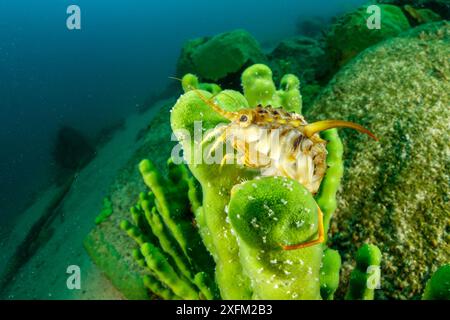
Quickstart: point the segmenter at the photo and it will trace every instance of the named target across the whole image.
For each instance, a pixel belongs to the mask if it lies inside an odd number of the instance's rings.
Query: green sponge
[[[103,204],[102,209],[99,215],[96,217],[95,222],[97,225],[105,221],[108,217],[112,215],[113,211],[112,203],[108,196],[103,199]]]
[[[320,291],[319,272],[322,256],[323,248],[320,244],[298,250],[283,250],[282,246],[302,243],[316,238],[318,233],[318,210],[316,202],[310,192],[302,185],[296,181],[282,177],[266,177],[252,180],[235,186],[232,190],[228,212],[228,216],[239,242],[240,260],[245,272],[251,280],[251,284],[254,299],[320,299]]]
[[[298,78],[293,75],[287,75],[282,78],[280,91],[273,84],[271,69],[260,63],[246,69],[241,76],[244,94],[231,90],[225,90],[215,95],[205,91],[188,91],[179,98],[171,113],[171,124],[174,132],[183,148],[184,158],[188,163],[189,169],[201,185],[203,192],[202,206],[196,210],[196,221],[204,243],[215,259],[216,265],[216,280],[224,299],[277,298],[295,299],[299,298],[320,299],[320,285],[319,281],[320,261],[322,257],[322,245],[290,252],[280,252],[279,244],[296,244],[318,235],[314,228],[299,233],[293,232],[283,234],[288,228],[283,223],[271,224],[271,236],[266,238],[266,244],[262,240],[263,234],[246,233],[246,231],[236,231],[228,222],[229,203],[232,192],[239,192],[237,187],[233,189],[235,185],[246,186],[241,182],[253,180],[258,175],[258,171],[239,166],[198,163],[196,156],[202,158],[201,139],[202,135],[220,124],[229,123],[203,100],[212,99],[225,111],[234,111],[259,105],[278,107],[285,103],[289,111],[301,112],[301,98]],[[290,256],[307,255],[303,261],[306,267],[296,269],[291,272],[298,274],[301,270],[305,271],[292,286],[291,290],[271,292],[255,285],[255,274],[246,270],[255,270],[254,266],[263,263],[270,265],[270,259],[267,255],[262,262],[256,261],[244,263],[240,260],[244,256],[254,259],[255,243],[270,249],[268,255],[279,254],[287,261],[291,261]],[[325,204],[324,216],[327,223],[336,206],[335,197],[340,182],[342,171],[342,145],[335,129],[324,132],[324,138],[330,143],[329,156],[331,170],[324,180],[325,185],[318,195],[317,201]],[[296,182],[289,180],[297,186],[300,193],[290,196],[303,199],[295,208],[300,208],[302,204],[311,210],[310,215],[305,215],[304,219],[317,219],[317,206],[311,194],[303,195],[304,188]],[[263,179],[253,181],[257,185],[261,182],[261,191],[266,186],[266,195],[261,194],[260,201],[277,192],[274,186],[270,187],[270,180]],[[246,240],[245,245],[237,242],[232,232],[243,236]],[[236,228],[245,228],[245,225],[236,224]],[[251,242],[248,236],[259,240]],[[285,282],[280,274],[280,284]],[[305,283],[303,291],[298,288]],[[201,120],[201,128],[196,127]],[[278,200],[288,200],[280,196]],[[287,220],[289,215],[283,215]]]
[[[245,97],[247,100],[249,105],[253,107],[260,105],[264,107],[269,106],[276,108],[282,107],[288,111],[300,114],[302,109],[302,98],[300,92],[300,80],[294,75],[288,74],[283,77],[280,84],[280,90],[277,90],[272,78],[272,72],[270,68],[263,64],[255,64],[244,71],[241,78]]]
[[[345,298],[348,300],[373,300],[374,296],[374,290],[380,278],[379,269],[381,261],[381,251],[374,245],[368,244],[364,244],[358,251],[356,255],[356,267],[352,272],[350,277],[349,288]]]
[[[193,75],[195,74],[187,73],[189,74],[184,75],[181,81],[183,90],[185,93],[194,89],[204,90],[209,92],[213,94],[217,94],[218,93],[222,90],[220,86],[216,84],[212,83],[200,83],[197,76]]]
[[[450,264],[446,264],[438,269],[433,275],[426,285],[425,291],[422,297],[423,300],[450,300]]]
[[[334,296],[334,292],[337,290],[339,283],[339,273],[341,266],[341,258],[338,251],[329,248],[324,251],[322,262],[322,265],[320,271],[320,289],[321,295],[324,300],[333,300]]]

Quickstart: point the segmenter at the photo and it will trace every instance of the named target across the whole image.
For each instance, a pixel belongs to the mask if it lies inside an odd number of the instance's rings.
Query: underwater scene
[[[0,139],[2,144],[0,162],[0,300],[450,300],[450,0],[268,0],[64,1],[15,1],[0,2]]]

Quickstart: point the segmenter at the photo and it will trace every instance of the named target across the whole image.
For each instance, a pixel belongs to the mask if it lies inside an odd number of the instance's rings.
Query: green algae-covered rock
[[[268,57],[270,61],[269,65],[273,71],[275,81],[281,79],[282,75],[289,73],[299,75],[301,82],[311,83],[315,83],[319,81],[328,73],[329,65],[322,43],[316,39],[303,36],[292,37],[279,43],[277,47],[272,51]]]
[[[239,75],[243,68],[254,63],[264,62],[266,58],[262,52],[258,42],[246,30],[237,30],[220,34],[210,38],[201,38],[189,41],[183,49],[178,62],[177,73],[181,76],[187,73],[192,73],[205,80],[216,81],[236,73]]]
[[[285,40],[279,43],[277,47],[268,55],[269,61],[269,65],[273,71],[273,77],[277,83],[284,74],[294,74],[299,76],[301,83],[301,89],[303,100],[303,111],[307,110],[311,105],[318,93],[321,89],[321,85],[328,79],[332,66],[328,56],[325,52],[323,42],[313,38],[302,36],[297,36]]]
[[[369,29],[367,25],[367,21],[371,14],[367,12],[367,6],[362,7],[356,11],[346,14],[339,18],[337,22],[332,27],[326,38],[329,53],[334,64],[338,67],[343,65],[363,50],[384,40],[397,35],[402,32],[410,28],[408,20],[400,8],[392,5],[379,5],[381,12],[381,29]]]
[[[340,71],[317,99],[311,109],[308,120],[338,118],[357,122],[367,127],[379,137],[379,143],[374,145],[352,131],[340,130],[345,146],[344,156],[346,168],[330,239],[344,257],[344,279],[348,279],[349,259],[352,252],[364,242],[377,243],[383,255],[380,297],[405,299],[418,298],[424,289],[424,282],[441,265],[450,261],[449,241],[450,211],[449,195],[450,139],[448,133],[450,118],[450,26],[444,22],[422,26],[365,51]]]
[[[160,108],[149,125],[136,135],[136,143],[139,147],[133,152],[127,165],[122,169],[112,185],[109,200],[111,201],[113,214],[92,229],[83,242],[85,249],[93,261],[102,272],[123,295],[126,299],[138,300],[154,298],[156,297],[148,291],[143,281],[148,275],[147,270],[138,265],[131,254],[136,245],[132,239],[119,228],[120,221],[129,217],[129,208],[135,204],[139,191],[146,189],[145,185],[137,167],[140,160],[149,155],[165,175],[167,171],[166,162],[171,153],[174,143],[170,141],[171,131],[169,119],[170,115],[169,111],[173,103],[173,99],[157,103],[154,108]],[[166,143],[160,144],[163,139]]]
[[[445,19],[450,19],[450,2],[447,0],[377,0],[378,3],[392,4],[400,6],[409,5],[419,9],[428,9],[438,14]]]
[[[404,10],[408,15],[409,19],[413,21],[412,25],[418,25],[433,22],[439,21],[443,20],[441,16],[430,9],[425,8],[423,9],[418,9],[413,7],[409,5],[405,5],[403,8]]]
[[[84,247],[91,258],[96,265],[102,272],[121,293],[126,299],[133,300],[147,300],[152,298],[153,296],[145,287],[142,279],[146,274],[144,270],[138,266],[132,257],[126,252],[131,252],[134,243],[121,232],[122,231],[110,222],[106,222],[91,231],[86,237],[83,242]]]
[[[211,38],[205,37],[201,37],[186,41],[184,44],[177,62],[177,75],[182,76],[186,74],[191,72],[195,72],[196,68],[192,58],[193,53],[203,44],[207,42]]]

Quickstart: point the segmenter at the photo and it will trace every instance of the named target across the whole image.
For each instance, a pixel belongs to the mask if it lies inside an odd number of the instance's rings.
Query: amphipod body
[[[288,177],[302,183],[312,194],[317,192],[326,170],[326,142],[320,138],[317,133],[307,137],[301,128],[308,125],[302,116],[269,107],[258,106],[257,108],[242,110],[231,123],[226,126],[218,128],[207,137],[219,136],[211,151],[215,151],[221,143],[230,143],[237,152],[238,157],[237,162],[251,168],[260,169],[261,176],[279,176]],[[232,155],[226,154],[222,164],[228,163]]]
[[[243,109],[236,112],[230,112],[222,109],[215,103],[207,99],[197,92],[200,98],[218,113],[230,121],[227,125],[219,126],[208,134],[203,141],[207,142],[215,138],[210,148],[210,155],[222,147],[224,143],[229,144],[237,151],[238,163],[251,168],[259,169],[262,176],[279,176],[288,177],[297,181],[307,188],[313,194],[317,193],[326,171],[326,141],[320,138],[318,133],[325,130],[338,127],[352,128],[368,135],[373,139],[378,140],[370,131],[360,125],[350,122],[338,120],[325,120],[308,124],[301,115],[287,112],[283,110],[260,106],[250,109]],[[318,238],[307,242],[288,246],[280,245],[285,250],[293,250],[308,247],[324,241],[323,216],[318,206]],[[236,156],[234,152],[226,154],[220,164],[230,163]]]
[[[326,170],[326,141],[320,138],[318,132],[332,128],[339,127],[352,128],[367,134],[375,140],[377,139],[370,131],[355,123],[338,120],[327,120],[308,124],[301,115],[287,112],[281,109],[275,109],[269,106],[265,107],[260,106],[250,109],[244,109],[237,112],[229,112],[222,109],[216,104],[206,99],[198,93],[202,100],[231,122],[224,126],[219,126],[205,137],[204,141],[209,141],[213,136],[217,140],[212,144],[210,153],[214,152],[225,143],[229,143],[237,151],[238,157],[237,162],[251,168],[260,169],[262,176],[281,176],[288,177],[297,181],[306,187],[313,194],[317,193]],[[230,158],[234,158],[235,154],[225,154],[221,164],[233,163]]]

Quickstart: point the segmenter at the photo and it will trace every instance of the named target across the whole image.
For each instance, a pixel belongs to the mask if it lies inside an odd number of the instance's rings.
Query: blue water
[[[14,215],[23,208],[29,195],[47,183],[55,169],[50,152],[58,127],[64,124],[73,126],[92,138],[103,128],[117,122],[136,110],[150,94],[163,89],[175,71],[175,66],[182,44],[187,40],[195,37],[214,34],[238,28],[248,29],[263,45],[271,45],[285,38],[296,34],[296,23],[299,17],[318,16],[329,17],[349,10],[365,2],[364,0],[319,0],[311,1],[289,0],[218,1],[204,0],[163,0],[159,1],[125,0],[121,1],[105,0],[44,0],[40,1],[2,0],[0,4],[0,115],[2,122],[0,129],[0,220]],[[66,9],[71,3],[81,7],[81,30],[68,30],[66,26]]]

